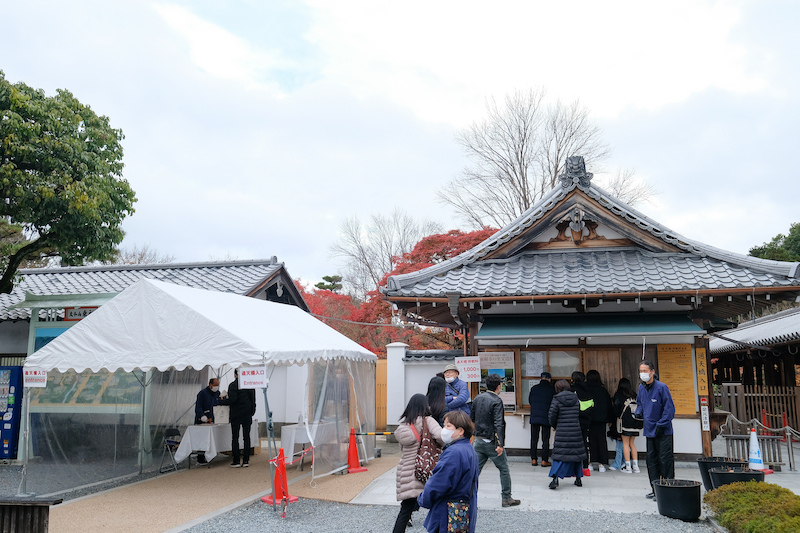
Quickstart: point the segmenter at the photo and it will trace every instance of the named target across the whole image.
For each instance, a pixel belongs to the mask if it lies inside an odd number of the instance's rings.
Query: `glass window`
[[[580,356],[578,351],[571,351],[549,350],[549,371],[553,378],[569,378],[574,371],[579,370],[580,364]]]

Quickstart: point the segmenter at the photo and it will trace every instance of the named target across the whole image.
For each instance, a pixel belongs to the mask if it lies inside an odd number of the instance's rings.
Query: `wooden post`
[[[702,338],[698,338],[695,342],[695,352],[697,379],[697,392],[699,400],[700,410],[702,446],[704,456],[709,457],[713,455],[712,450],[712,438],[710,429],[710,414],[713,410],[713,397],[710,386],[709,373],[710,364],[707,347],[708,339]]]

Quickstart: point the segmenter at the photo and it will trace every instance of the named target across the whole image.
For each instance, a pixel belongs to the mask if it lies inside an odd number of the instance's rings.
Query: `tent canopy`
[[[233,366],[266,364],[287,365],[338,358],[363,361],[375,361],[375,355],[297,307],[231,294],[184,287],[148,279],[141,279],[67,331],[27,358],[24,366],[63,371],[133,370],[202,368],[207,365],[217,368],[225,364]]]

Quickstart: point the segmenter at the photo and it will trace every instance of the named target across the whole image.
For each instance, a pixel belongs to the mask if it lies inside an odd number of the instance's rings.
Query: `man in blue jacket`
[[[471,411],[469,388],[467,383],[459,379],[459,372],[458,367],[454,364],[450,364],[445,367],[443,375],[447,384],[445,388],[445,394],[446,412],[458,410],[470,415]]]
[[[666,385],[656,379],[654,365],[648,361],[643,361],[639,367],[641,383],[639,387],[637,397],[637,408],[635,414],[636,418],[643,418],[644,423],[643,432],[647,442],[646,461],[652,491],[646,496],[652,499],[656,498],[651,485],[660,478],[674,479],[673,432],[672,421],[676,413],[669,389]]]

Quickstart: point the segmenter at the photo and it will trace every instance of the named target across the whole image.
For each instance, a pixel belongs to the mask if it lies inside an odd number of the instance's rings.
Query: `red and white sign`
[[[31,367],[23,367],[23,386],[31,388],[42,388],[46,387],[47,381],[47,371],[42,369]]]
[[[81,320],[86,317],[93,312],[99,308],[97,307],[66,307],[64,310],[65,314],[64,321],[77,321]]]
[[[455,364],[459,370],[459,379],[466,382],[481,382],[480,365],[480,361],[479,357],[457,357],[455,360]]]
[[[247,389],[266,388],[269,382],[265,366],[242,366],[238,368],[239,382],[239,389]]]

